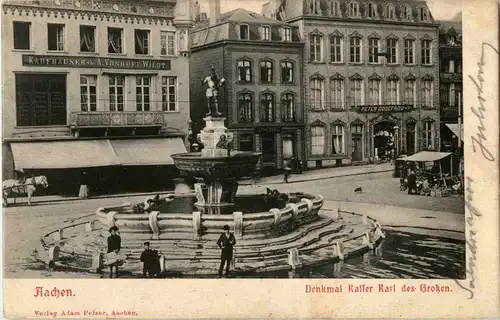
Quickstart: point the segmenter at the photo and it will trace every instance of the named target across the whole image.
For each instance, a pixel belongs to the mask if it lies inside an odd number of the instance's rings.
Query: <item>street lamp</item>
[[[399,126],[395,125],[397,126],[394,126],[393,128],[395,132],[395,136],[396,150],[396,156],[398,156],[399,152]]]

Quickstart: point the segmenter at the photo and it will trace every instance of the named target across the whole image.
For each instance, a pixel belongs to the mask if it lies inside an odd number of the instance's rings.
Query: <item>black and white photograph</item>
[[[462,15],[461,2],[429,0],[282,0],[259,1],[201,0],[12,0],[2,2],[2,128],[4,277],[13,279],[292,278],[407,279],[466,279],[466,263],[463,134]],[[452,290],[447,285],[427,290]]]

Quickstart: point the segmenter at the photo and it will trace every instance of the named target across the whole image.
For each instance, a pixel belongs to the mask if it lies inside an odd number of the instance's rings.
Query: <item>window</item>
[[[323,126],[312,126],[311,129],[311,154],[314,156],[324,155],[325,153],[325,131]]]
[[[411,7],[407,5],[403,5],[401,9],[402,10],[401,15],[402,15],[402,19],[408,21],[412,20],[412,11]]]
[[[332,154],[345,154],[345,141],[344,126],[340,124],[339,124],[332,126]]]
[[[311,0],[310,3],[310,13],[313,14],[321,14],[320,1],[321,0]]]
[[[447,44],[450,45],[456,45],[456,37],[451,35],[448,35],[447,38]]]
[[[422,100],[423,106],[432,108],[433,104],[433,90],[432,85],[433,87],[433,81],[431,80],[423,80],[422,83],[422,87],[423,95]]]
[[[448,72],[450,73],[454,73],[455,71],[455,61],[453,60],[449,60],[448,67]]]
[[[320,62],[323,61],[322,52],[322,41],[323,39],[321,35],[310,35],[310,61],[316,62]]]
[[[170,76],[162,76],[162,82],[161,86],[162,94],[162,111],[177,111],[177,78]]]
[[[240,29],[239,27],[240,33],[240,39],[243,40],[249,40],[249,29],[248,25],[240,25]]]
[[[340,5],[339,1],[331,1],[330,4],[330,14],[333,16],[339,16],[340,14]]]
[[[332,108],[341,109],[345,108],[344,91],[344,80],[342,79],[331,79],[330,82],[330,90],[331,98],[330,96],[332,107]]]
[[[260,79],[262,83],[272,83],[273,79],[273,63],[270,61],[261,61],[260,64]]]
[[[284,61],[282,62],[281,63],[281,79],[283,83],[293,83],[294,79],[294,71],[293,73],[294,66],[293,62],[288,61]]]
[[[388,80],[387,84],[388,98],[388,103],[391,104],[399,104],[399,80],[395,79],[391,79],[393,80]]]
[[[312,78],[310,81],[310,95],[311,107],[316,110],[320,109],[324,109],[324,80],[320,78]]]
[[[247,133],[240,135],[239,144],[239,150],[242,151],[254,151],[254,147],[253,136],[254,135]]]
[[[80,95],[81,111],[97,111],[97,99],[96,94],[97,80],[97,76],[93,75],[80,75]]]
[[[166,55],[171,56],[175,55],[175,32],[165,31],[161,31],[160,37],[161,49],[160,54],[162,55]]]
[[[341,63],[343,60],[343,38],[339,35],[331,35],[330,38],[330,61],[334,63]]]
[[[271,28],[268,26],[265,26],[261,27],[261,39],[264,40],[268,41],[271,40]]]
[[[252,80],[251,61],[247,60],[239,60],[237,66],[238,64],[238,81],[243,82],[251,82]]]
[[[136,110],[139,111],[149,111],[150,109],[150,86],[151,78],[148,76],[137,76],[136,79]]]
[[[415,63],[414,54],[414,45],[415,41],[412,39],[405,39],[404,42],[404,63],[406,64],[410,64],[410,65]]]
[[[372,63],[380,63],[378,54],[379,52],[379,42],[380,42],[378,38],[369,38],[368,40],[369,58],[369,62]]]
[[[408,154],[412,154],[415,153],[416,149],[416,123],[413,121],[407,123],[406,127],[407,131],[406,136],[406,150]]]
[[[456,106],[456,100],[455,87],[455,83],[450,83],[447,94],[448,94],[448,101],[449,106]]]
[[[349,16],[352,17],[357,17],[359,14],[359,4],[357,2],[353,1],[352,0],[349,4]]]
[[[376,13],[377,9],[376,8],[376,4],[372,3],[368,3],[367,8],[367,16],[370,18],[374,18],[376,17]]]
[[[359,37],[351,37],[350,40],[350,62],[353,63],[361,63],[361,38]]]
[[[149,54],[149,31],[147,30],[134,30],[135,40],[135,54],[145,55]]]
[[[434,122],[430,121],[426,121],[424,122],[423,133],[423,144],[424,149],[426,149],[430,150],[434,149]]]
[[[294,138],[292,134],[283,134],[282,149],[283,147],[283,158],[288,159],[294,156]]]
[[[66,74],[27,74],[15,74],[16,102],[16,126],[34,126],[63,125],[67,125],[66,108]]]
[[[421,43],[421,60],[422,64],[426,65],[430,65],[432,63],[431,56],[431,40],[422,40]]]
[[[395,10],[393,5],[389,4],[386,7],[386,13],[385,17],[388,19],[395,19]]]
[[[124,85],[125,81],[123,76],[109,76],[109,95],[110,111],[124,111]]]
[[[423,7],[421,8],[420,9],[420,20],[423,21],[428,21],[428,12],[427,8]]]
[[[352,102],[354,106],[362,105],[364,102],[363,91],[364,93],[363,86],[363,80],[359,79],[351,79],[350,87],[351,91],[351,102]]]
[[[83,52],[94,52],[96,51],[95,30],[95,26],[80,26],[80,51]]]
[[[398,58],[397,60],[398,54],[398,40],[393,38],[391,38],[386,40],[387,61],[388,64],[397,64],[398,62]]]
[[[31,33],[30,31],[31,27],[31,23],[29,22],[22,22],[14,21],[13,24],[13,35],[14,49],[21,50],[30,50],[31,48]]]
[[[381,97],[382,99],[381,90],[381,83],[380,79],[370,79],[368,85],[369,89],[368,87],[369,92],[368,94],[369,104],[374,105],[378,105],[382,104]]]
[[[287,93],[282,95],[283,116],[283,121],[286,122],[293,122],[297,119],[295,119],[294,102],[294,95],[291,93]]]
[[[239,93],[238,96],[239,119],[238,122],[243,123],[249,123],[253,122],[253,103],[252,94],[248,93]],[[252,143],[252,147],[253,149],[253,145]]]
[[[405,104],[415,105],[415,100],[416,96],[415,95],[416,85],[415,80],[411,79],[405,81],[404,101]]]
[[[123,53],[123,29],[119,28],[108,28],[108,53],[117,53],[119,54]]]
[[[53,51],[64,51],[64,30],[65,26],[62,24],[48,24],[48,50]]]
[[[261,102],[261,122],[274,122],[275,120],[275,112],[274,99],[274,95],[270,93],[266,93],[262,95]]]
[[[286,27],[284,28],[283,29],[283,41],[287,41],[288,42],[292,41],[292,32],[291,28],[287,27]]]

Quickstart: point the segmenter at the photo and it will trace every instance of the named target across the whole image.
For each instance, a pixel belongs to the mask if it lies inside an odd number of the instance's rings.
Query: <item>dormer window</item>
[[[395,10],[393,5],[392,4],[388,4],[386,7],[386,13],[385,17],[392,20],[395,19]]]
[[[249,26],[244,24],[243,24],[239,26],[240,35],[240,39],[243,40],[249,40]]]
[[[282,37],[283,41],[289,42],[292,41],[292,31],[290,27],[286,27],[282,28]]]
[[[263,40],[267,41],[271,40],[271,28],[268,26],[262,26],[261,29],[261,40]]]
[[[340,16],[340,5],[339,1],[331,1],[330,4],[330,15],[333,16]]]
[[[403,20],[410,21],[412,20],[412,8],[408,5],[403,5],[401,8],[401,15]]]
[[[428,11],[426,7],[421,7],[420,10],[420,21],[428,21],[429,19],[429,15]]]
[[[376,4],[372,3],[368,3],[367,6],[367,14],[366,12],[367,17],[372,18],[376,18],[376,10],[377,12]]]
[[[447,44],[450,45],[456,45],[456,37],[454,36],[449,35],[448,37],[447,35]]]
[[[352,17],[358,17],[359,15],[359,4],[357,2],[353,1],[349,3],[349,16]]]

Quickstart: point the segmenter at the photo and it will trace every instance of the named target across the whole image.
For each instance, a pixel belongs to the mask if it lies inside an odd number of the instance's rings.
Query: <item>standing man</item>
[[[109,229],[110,235],[107,239],[107,252],[108,254],[113,253],[117,256],[121,249],[121,238],[118,233],[118,227],[114,226]],[[110,274],[109,278],[112,278],[114,272],[116,279],[118,276],[118,266],[123,262],[117,257],[116,260],[115,260],[108,264],[110,268]]]
[[[150,249],[150,241],[144,243],[144,250],[141,254],[140,259],[143,263],[143,277],[146,278],[146,273],[151,278],[157,277],[160,271],[159,264],[159,258],[158,251]]]
[[[289,162],[285,165],[284,172],[284,182],[287,183],[288,183],[288,180],[292,170],[290,162]],[[292,160],[290,161],[293,161],[293,157]]]
[[[410,195],[415,194],[417,190],[416,185],[416,178],[415,174],[413,170],[411,170],[407,178],[408,184],[408,194]]]
[[[221,250],[221,261],[218,274],[218,277],[221,278],[224,267],[224,264],[226,264],[226,270],[225,277],[228,278],[229,276],[230,264],[233,257],[233,248],[236,243],[236,241],[233,233],[230,233],[230,229],[228,225],[223,226],[224,232],[220,236],[217,242],[217,244]]]

